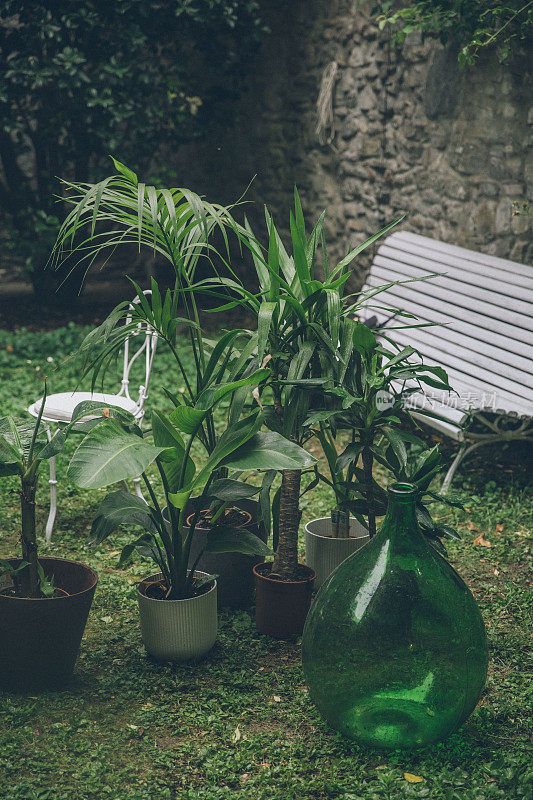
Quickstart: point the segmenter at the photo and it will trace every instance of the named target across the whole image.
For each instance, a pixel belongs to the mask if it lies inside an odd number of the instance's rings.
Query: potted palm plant
[[[64,559],[39,556],[35,513],[38,476],[40,463],[57,455],[64,446],[67,430],[59,430],[49,441],[40,424],[46,397],[46,386],[38,418],[30,423],[7,416],[0,420],[0,472],[2,476],[17,475],[20,479],[22,556],[0,561],[0,683],[6,688],[61,687],[67,682],[73,671],[98,579],[94,570],[82,564]]]
[[[141,474],[150,499],[148,503],[122,489],[110,493],[100,505],[92,529],[93,540],[102,541],[120,525],[141,526],[143,533],[123,549],[122,560],[129,558],[136,549],[154,559],[159,571],[139,583],[138,596],[142,636],[147,652],[160,660],[183,661],[202,658],[214,644],[217,630],[216,578],[196,569],[201,552],[190,567],[189,560],[195,530],[202,508],[210,508],[212,513],[205,549],[211,553],[234,552],[263,557],[270,552],[265,543],[254,533],[225,520],[224,512],[237,498],[249,496],[251,486],[230,476],[251,470],[269,470],[298,469],[311,463],[307,453],[275,432],[260,432],[264,414],[257,408],[234,423],[229,422],[203,466],[197,469],[190,453],[208,416],[223,399],[244,389],[257,388],[268,376],[268,369],[261,369],[236,382],[212,386],[201,393],[194,405],[179,405],[169,414],[152,413],[153,442],[131,420],[105,419],[88,433],[72,457],[68,471],[69,478],[77,486],[88,489],[102,488]],[[159,487],[169,511],[169,521],[163,515],[163,505],[146,471],[154,463],[159,476]],[[196,491],[201,500],[191,518],[187,512],[189,500]],[[229,472],[229,477],[219,477],[222,470]]]
[[[249,353],[255,346],[256,334],[240,329],[227,330],[214,342],[203,336],[196,293],[203,288],[203,282],[195,277],[200,259],[213,262],[219,255],[210,239],[216,229],[227,246],[227,229],[235,224],[229,208],[210,203],[186,188],[165,189],[144,184],[132,170],[113,158],[117,173],[96,184],[66,183],[66,201],[73,206],[61,228],[51,259],[57,266],[66,259],[88,269],[95,262],[104,263],[116,247],[126,244],[133,245],[166,261],[174,273],[174,286],[163,293],[155,280],[151,279],[151,294],[147,297],[133,280],[139,302],[121,302],[103,323],[89,334],[80,349],[85,358],[84,372],[92,374],[93,386],[103,375],[127,336],[131,334],[139,323],[147,324],[158,336],[159,348],[166,346],[173,357],[177,372],[168,379],[166,391],[171,404],[194,406],[202,393],[215,385],[237,381],[250,372]],[[200,552],[199,568],[217,571],[219,602],[224,605],[243,605],[250,601],[253,586],[250,575],[253,557],[237,552],[222,554],[206,551],[205,545],[208,528],[202,515],[195,527],[190,551],[191,565]],[[251,515],[247,528],[266,539],[259,502],[250,486],[247,495],[233,499],[232,505],[241,512],[241,518]],[[209,459],[217,444],[218,436],[212,411],[208,410],[197,432],[197,440]],[[245,392],[241,390],[232,395],[228,415],[232,423],[238,420],[243,409]],[[192,372],[183,356],[183,341],[178,339],[179,328],[184,328],[194,365]],[[199,499],[192,497],[185,514],[184,531]],[[218,478],[224,478],[224,468],[220,467]],[[168,519],[168,510],[163,509],[163,514]]]

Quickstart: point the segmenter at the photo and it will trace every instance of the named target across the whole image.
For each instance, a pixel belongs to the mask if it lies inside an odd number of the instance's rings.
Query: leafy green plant
[[[201,393],[193,405],[178,404],[170,414],[152,413],[153,442],[138,428],[133,418],[105,419],[91,429],[72,457],[67,475],[75,485],[87,489],[103,488],[117,482],[142,475],[151,503],[120,489],[108,495],[101,504],[92,527],[92,537],[97,542],[103,541],[121,525],[140,525],[145,532],[123,549],[122,563],[129,559],[135,549],[153,558],[163,575],[168,599],[182,599],[193,596],[198,585],[194,580],[195,563],[188,569],[190,549],[201,509],[214,503],[216,508],[213,514],[206,549],[211,552],[232,551],[262,556],[270,552],[267,546],[251,532],[224,522],[224,512],[231,502],[257,494],[260,489],[231,477],[219,477],[222,469],[232,474],[250,470],[273,471],[308,467],[315,461],[301,448],[274,432],[260,432],[264,414],[258,409],[233,423],[229,421],[204,465],[198,469],[191,456],[191,450],[207,417],[222,400],[243,390],[256,389],[267,377],[268,369],[259,369],[242,380],[210,387]],[[165,520],[154,486],[146,471],[153,462],[157,466],[162,491],[169,511],[169,521]],[[191,522],[186,524],[187,503],[195,491],[200,496]]]
[[[57,175],[69,176],[74,181],[98,175],[104,156],[118,149],[138,169],[169,173],[166,150],[201,133],[206,121],[226,116],[228,96],[235,94],[233,76],[251,54],[264,29],[259,20],[256,0],[203,0],[193,3],[183,0],[166,3],[155,0],[125,0],[115,4],[100,0],[57,0],[52,4],[29,0],[1,0],[0,51],[0,160],[2,167],[0,202],[9,236],[8,245],[17,257],[22,257],[33,281],[37,299],[53,298],[57,285],[54,274],[43,270],[59,225],[53,197],[61,191]]]
[[[257,349],[253,355],[256,365],[269,363],[270,376],[261,394],[265,409],[266,425],[302,447],[313,435],[309,422],[315,410],[324,408],[324,392],[347,363],[341,338],[345,317],[357,308],[357,303],[345,303],[344,288],[350,274],[350,265],[359,253],[396,224],[391,224],[354,249],[334,267],[329,265],[323,229],[324,211],[310,234],[307,233],[299,195],[295,189],[295,206],[290,218],[292,253],[288,254],[267,209],[266,221],[269,238],[268,248],[263,247],[247,223],[244,228],[236,229],[242,241],[251,250],[259,284],[259,292],[253,296],[236,278],[233,283],[223,278],[207,280],[204,285],[205,291],[226,301],[219,309],[242,306],[257,318]],[[275,555],[271,573],[289,579],[295,576],[298,566],[297,544],[300,516],[301,469],[283,471],[281,487],[274,496],[273,507]],[[320,280],[318,260],[320,251],[324,278]]]
[[[184,385],[184,403],[194,404],[203,391],[227,378],[230,382],[239,378],[246,363],[235,351],[238,342],[247,343],[250,334],[238,329],[225,333],[216,344],[206,340],[201,329],[195,290],[202,282],[195,279],[200,258],[215,259],[219,254],[211,242],[213,231],[218,230],[227,247],[227,227],[236,225],[228,208],[208,202],[189,190],[160,188],[144,184],[132,170],[113,158],[117,173],[96,184],[69,184],[68,202],[73,206],[60,230],[51,259],[56,266],[66,259],[87,272],[96,261],[105,262],[117,247],[129,244],[161,256],[172,268],[175,278],[173,288],[162,294],[155,279],[151,281],[151,295],[147,297],[133,281],[138,301],[132,306],[128,300],[118,304],[101,326],[90,332],[79,349],[85,357],[84,372],[92,374],[93,385],[114,361],[126,338],[135,331],[140,322],[158,334],[159,346],[165,345],[172,354],[177,370],[175,379]],[[208,454],[213,451],[217,439],[212,412],[208,410],[197,435]],[[178,329],[185,327],[195,365],[193,376],[187,368],[182,350],[177,345]],[[232,417],[237,418],[243,401],[243,392],[235,394]],[[176,393],[169,381],[168,397],[175,403]]]
[[[473,65],[483,49],[494,46],[502,63],[509,58],[516,44],[530,36],[533,25],[533,2],[526,0],[479,0],[475,3],[470,0],[416,0],[405,7],[394,9],[394,3],[389,0],[381,0],[380,7],[382,12],[378,17],[380,29],[389,26],[394,27],[394,39],[401,44],[408,34],[415,31],[437,35],[442,44],[451,43],[458,51],[458,59],[461,64]]]
[[[446,555],[446,550],[441,539],[446,538],[458,540],[460,536],[453,526],[436,522],[427,505],[435,501],[440,502],[449,507],[464,510],[463,504],[430,490],[431,481],[445,468],[446,464],[438,445],[430,448],[421,438],[404,429],[396,431],[404,445],[395,449],[386,441],[379,460],[391,471],[397,481],[410,483],[416,486],[419,492],[416,507],[418,524],[422,532],[442,555]]]
[[[10,574],[20,587],[23,594],[30,597],[52,596],[54,589],[53,585],[46,579],[38,558],[38,551],[35,509],[39,467],[41,462],[56,456],[63,448],[66,437],[66,431],[57,431],[49,442],[44,433],[41,421],[46,399],[46,384],[45,390],[37,419],[32,423],[9,416],[0,419],[0,476],[18,475],[20,479],[21,529],[22,563],[17,568],[13,568],[9,561],[0,560],[0,569]]]
[[[362,515],[366,516],[370,537],[376,533],[376,516],[385,514],[387,497],[385,491],[373,477],[374,458],[388,466],[399,480],[411,480],[403,429],[408,428],[412,420],[405,402],[424,385],[443,391],[451,391],[444,368],[424,364],[413,347],[389,349],[381,343],[367,326],[355,320],[345,320],[344,336],[348,341],[344,350],[350,354],[339,378],[327,394],[337,399],[335,407],[316,416],[319,423],[315,433],[325,453],[330,472],[330,479],[319,473],[319,478],[333,487],[337,500],[337,507],[347,517],[350,512],[364,522]],[[338,456],[334,438],[339,431],[348,431],[351,441]],[[383,455],[382,440],[388,444],[389,461]],[[362,468],[357,466],[360,457],[362,461]]]

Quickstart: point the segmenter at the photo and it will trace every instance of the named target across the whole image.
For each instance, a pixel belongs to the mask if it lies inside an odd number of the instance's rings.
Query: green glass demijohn
[[[409,484],[394,484],[389,489],[389,508],[381,530],[371,541],[341,564],[322,586],[308,616],[303,636],[303,663],[310,694],[322,715],[338,731],[364,745],[382,748],[420,748],[446,737],[464,721],[476,706],[485,683],[488,661],[486,635],[483,620],[473,596],[459,575],[421,534],[416,517],[416,488]]]

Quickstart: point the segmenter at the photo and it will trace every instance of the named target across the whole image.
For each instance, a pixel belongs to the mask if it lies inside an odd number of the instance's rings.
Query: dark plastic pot
[[[232,552],[230,553],[204,553],[197,565],[196,569],[210,574],[217,575],[218,597],[218,607],[227,606],[236,608],[248,606],[252,602],[253,588],[253,567],[261,561],[261,557]],[[259,503],[251,498],[237,501],[231,505],[251,514],[252,522],[244,527],[265,541],[267,537],[263,526],[259,521]],[[209,529],[202,528],[196,525],[191,548],[188,567],[192,567],[199,553],[205,548]],[[185,518],[189,517],[195,510],[195,498],[191,498],[185,509]],[[184,525],[184,538],[188,533],[189,527]],[[166,508],[163,515],[168,519]]]
[[[60,688],[71,678],[98,580],[96,572],[83,564],[58,558],[39,558],[46,576],[54,579],[54,584],[68,593],[68,596],[35,599],[11,597],[0,594],[0,684],[5,688],[22,689],[35,687],[40,688]],[[17,566],[21,563],[21,559],[11,559],[10,563]]]
[[[256,591],[256,625],[258,632],[279,639],[286,639],[294,635],[300,635],[303,631],[306,618],[309,611],[316,573],[309,567],[299,565],[303,575],[303,579],[294,581],[283,581],[268,577],[272,563],[257,564],[253,569]]]

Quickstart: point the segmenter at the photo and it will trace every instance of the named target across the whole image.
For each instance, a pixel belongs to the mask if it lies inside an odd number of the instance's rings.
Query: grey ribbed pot
[[[198,569],[208,573],[217,575],[217,599],[220,607],[228,606],[234,608],[243,608],[252,602],[254,584],[252,570],[255,565],[263,561],[263,557],[246,555],[237,552],[219,553],[204,552],[197,562],[199,554],[205,550],[209,529],[196,526],[193,539],[188,564],[191,568],[196,562]],[[265,542],[267,538],[263,525],[258,523],[259,511],[258,501],[251,499],[242,499],[231,504],[252,515],[252,521],[246,528]],[[186,506],[185,514],[186,518],[195,510],[194,502],[196,498],[192,498]],[[185,524],[183,531],[183,539],[187,536],[189,529]],[[163,515],[168,525],[168,513],[165,507]]]
[[[364,545],[369,539],[368,530],[354,518],[350,518],[349,524],[350,528],[350,538],[336,538],[331,536],[332,526],[330,517],[316,518],[305,525],[306,562],[316,573],[315,588],[319,588],[329,576],[341,563]]]
[[[139,583],[137,593],[141,626],[142,641],[148,653],[156,659],[164,661],[182,662],[198,660],[208,653],[215,643],[217,632],[217,589],[216,580],[210,590],[194,598],[183,600],[160,600],[147,597],[142,590],[147,584],[162,578],[161,572],[145,579]],[[195,575],[204,578],[207,574],[196,570]]]

